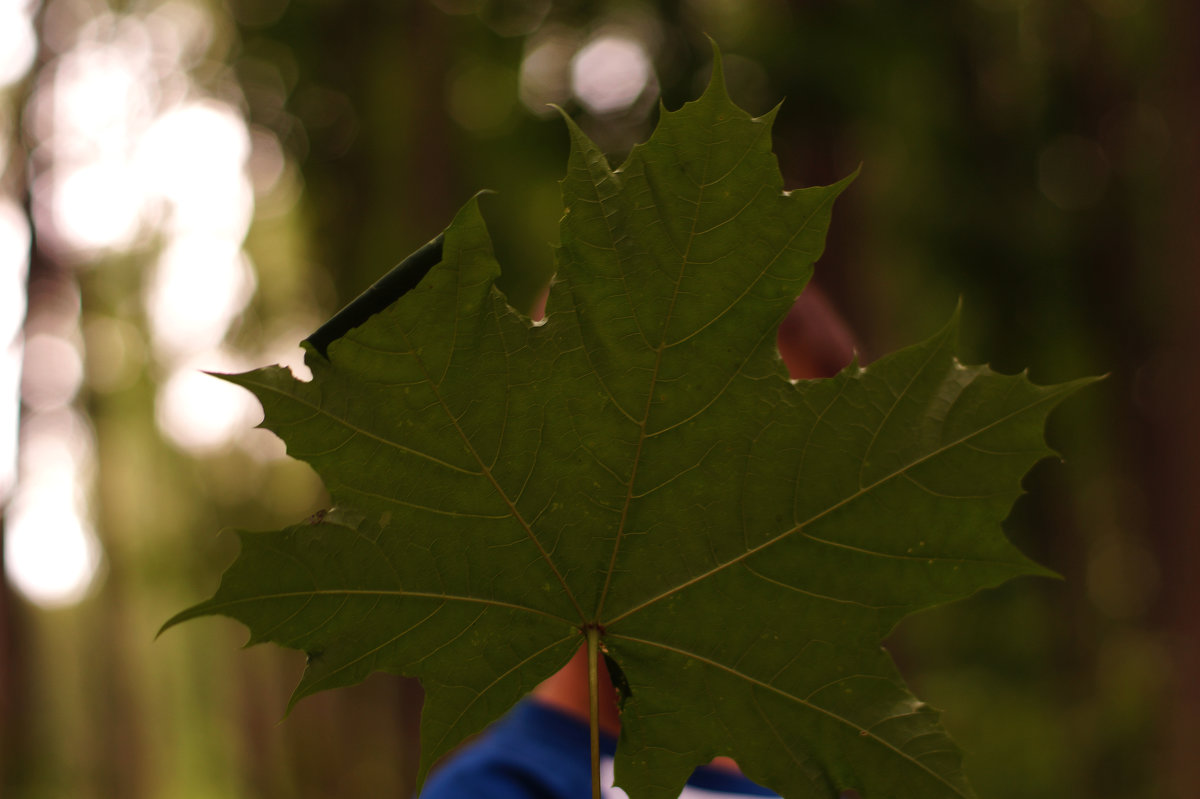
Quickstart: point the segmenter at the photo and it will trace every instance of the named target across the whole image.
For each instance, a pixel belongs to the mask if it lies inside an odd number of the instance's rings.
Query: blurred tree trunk
[[[295,95],[296,111],[308,130],[309,152],[303,165],[313,250],[330,271],[341,302],[349,300],[399,260],[441,231],[466,197],[457,195],[458,173],[444,95],[451,53],[446,15],[427,2],[397,3],[366,2],[348,6],[337,4],[293,4],[274,33],[294,51],[303,70]],[[323,97],[345,99],[350,118],[337,127],[317,124],[321,112],[312,108]]]
[[[19,468],[14,462],[13,485],[9,487],[10,496],[0,495],[0,796],[7,796],[25,784],[33,769],[34,737],[31,701],[32,687],[29,647],[31,638],[25,609],[9,580],[5,554],[6,518],[11,497],[15,491]],[[29,189],[27,150],[19,136],[13,136],[8,145],[10,149],[7,163],[0,163],[0,197],[6,190],[19,199],[30,227],[29,266],[24,286],[26,318],[32,295],[34,254],[36,250],[36,238],[32,223],[32,199]],[[19,120],[32,91],[33,79],[29,77],[7,99]],[[36,76],[45,58],[39,34],[37,55],[29,76]],[[42,13],[40,8],[34,20],[40,32]],[[0,347],[9,347],[9,342],[0,340]],[[19,453],[19,432],[16,444]]]
[[[9,795],[24,781],[25,765],[29,762],[28,707],[27,699],[29,688],[24,658],[25,638],[19,605],[5,572],[3,549],[0,545],[0,795]],[[0,505],[0,542],[3,542],[5,504]]]
[[[1166,230],[1170,231],[1164,275],[1177,305],[1171,309],[1175,323],[1172,338],[1159,356],[1156,404],[1151,409],[1150,428],[1154,433],[1149,465],[1151,502],[1159,515],[1156,525],[1167,594],[1167,612],[1175,673],[1167,769],[1172,798],[1187,799],[1200,795],[1200,637],[1200,501],[1196,493],[1200,485],[1200,266],[1200,153],[1200,9],[1194,0],[1176,0],[1170,8],[1170,49],[1175,63],[1169,65],[1172,134],[1175,181]]]

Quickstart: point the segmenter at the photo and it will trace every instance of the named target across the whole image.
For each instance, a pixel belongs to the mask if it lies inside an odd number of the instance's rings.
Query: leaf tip
[[[298,687],[290,696],[281,718],[279,719],[278,723],[281,724],[289,717],[293,709],[300,700],[304,698],[307,694],[301,695]]]
[[[155,634],[154,639],[156,641],[168,630],[186,621],[206,615],[205,606],[206,603],[201,603],[185,609],[175,614],[164,622]]]
[[[547,105],[558,113],[565,123],[572,138],[574,140],[576,134],[583,135],[581,130],[575,121],[563,107],[556,103],[551,103]]]
[[[1068,381],[1062,384],[1067,393],[1073,393],[1088,386],[1107,380],[1111,376],[1111,372],[1107,372],[1102,374],[1086,376]]]
[[[963,304],[963,298],[961,294],[957,300],[948,320],[939,332],[934,337],[935,340],[940,339],[953,351],[957,351],[958,347],[962,316]]]
[[[861,375],[866,371],[866,367],[861,364],[861,354],[856,346],[852,351],[851,361],[842,370],[857,375]]]
[[[241,386],[242,384],[241,378],[244,378],[249,372],[232,372],[228,373],[209,370],[199,370],[203,374]]]
[[[550,104],[561,116],[567,127],[571,145],[571,152],[568,164],[568,173],[575,158],[582,158],[586,162],[590,161],[602,163],[605,172],[610,170],[607,160],[596,145],[573,118],[562,107],[555,104]]]
[[[716,41],[712,36],[705,34],[709,41],[713,54],[712,71],[710,79],[702,98],[712,95],[718,99],[730,102],[723,67],[723,60],[720,48]]]
[[[185,612],[178,613],[166,620],[158,629],[154,636],[154,640],[156,641],[169,629],[175,626],[182,621],[187,619],[181,618]]]
[[[1054,580],[1061,582],[1066,582],[1066,577],[1058,572],[1035,562],[1036,569],[1032,570],[1029,575],[1033,577],[1041,577]]]

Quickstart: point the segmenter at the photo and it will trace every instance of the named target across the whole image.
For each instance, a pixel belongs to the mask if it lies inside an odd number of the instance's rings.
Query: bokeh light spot
[[[146,305],[155,349],[170,356],[210,350],[219,345],[232,321],[244,308],[255,287],[254,273],[238,242],[210,236],[194,235],[179,237],[170,243],[159,258],[147,292]]]
[[[148,194],[163,198],[172,207],[171,227],[178,232],[205,230],[241,240],[249,226],[253,210],[253,189],[243,169],[250,155],[250,137],[244,120],[229,106],[211,101],[197,101],[169,110],[156,120],[138,144],[137,163]]]
[[[12,342],[0,349],[0,504],[8,499],[16,479],[18,418],[22,349],[18,342]]]
[[[16,588],[31,601],[47,608],[75,604],[85,596],[100,562],[100,550],[94,534],[72,507],[48,497],[27,508],[18,507],[9,515],[4,539],[6,572]]]
[[[43,177],[53,185],[50,191],[52,197],[51,222],[55,236],[74,249],[84,251],[125,248],[135,243],[141,228],[141,198],[124,165],[114,161],[103,161],[70,169],[60,177],[56,170]]]
[[[21,79],[33,64],[36,53],[36,37],[26,4],[15,0],[7,0],[0,4],[0,88],[10,85]]]
[[[60,336],[47,333],[35,333],[25,343],[24,368],[21,383],[21,398],[32,411],[48,410],[66,405],[74,399],[81,385],[83,376],[83,362],[79,351],[71,342]]]
[[[528,48],[520,66],[518,93],[521,102],[529,111],[538,116],[548,116],[556,113],[550,104],[562,105],[571,97],[570,64],[576,49],[576,38],[564,32],[550,32]]]
[[[90,428],[77,412],[66,407],[29,415],[23,423],[19,464],[19,480],[5,518],[4,554],[6,575],[17,589],[33,602],[48,607],[73,604],[84,598],[103,560],[101,547],[86,518],[86,491],[95,457]]]
[[[258,404],[246,390],[185,365],[169,376],[159,389],[156,404],[156,421],[160,429],[170,440],[183,449],[196,453],[211,452],[222,448],[244,434],[262,418]],[[212,357],[205,357],[204,361],[211,365]]]
[[[648,55],[640,43],[628,37],[619,35],[602,35],[581,48],[571,63],[571,83],[574,94],[589,112],[596,114],[608,114],[623,111],[635,103],[651,83],[653,72]]]
[[[25,284],[28,268],[28,257],[31,238],[29,226],[21,209],[11,200],[0,196],[0,346],[5,346],[18,334],[25,314]]]

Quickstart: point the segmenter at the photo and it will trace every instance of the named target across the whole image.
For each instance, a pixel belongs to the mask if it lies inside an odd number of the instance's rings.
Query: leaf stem
[[[594,624],[589,624],[586,631],[587,639],[589,709],[591,777],[592,799],[601,799],[599,760],[599,695],[598,672],[599,644],[599,627]]]

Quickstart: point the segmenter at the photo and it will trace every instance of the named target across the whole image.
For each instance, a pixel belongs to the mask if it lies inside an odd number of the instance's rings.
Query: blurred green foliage
[[[279,135],[300,205],[261,209],[246,245],[259,269],[259,291],[234,340],[246,347],[294,319],[320,320],[442,229],[458,206],[482,187],[499,192],[484,202],[512,304],[529,309],[549,277],[567,135],[560,120],[520,100],[524,60],[540,45],[553,42],[568,55],[591,38],[618,30],[644,44],[668,108],[693,97],[707,76],[710,34],[725,51],[733,99],[759,114],[783,98],[774,145],[789,186],[833,182],[863,163],[862,175],[839,203],[817,279],[852,323],[866,360],[935,330],[962,296],[966,358],[1048,382],[1111,371],[1106,384],[1070,402],[1051,421],[1051,443],[1071,460],[1039,465],[1007,526],[1010,536],[1029,554],[1064,575],[1063,582],[1025,580],[905,622],[889,644],[919,694],[941,708],[982,797],[1154,797],[1195,795],[1168,766],[1167,748],[1196,749],[1200,741],[1169,741],[1172,648],[1164,624],[1183,616],[1170,589],[1181,534],[1153,510],[1167,464],[1147,439],[1165,350],[1182,314],[1195,307],[1172,296],[1170,219],[1177,196],[1173,167],[1192,141],[1175,114],[1182,96],[1168,54],[1200,33],[1180,34],[1170,5],[1143,0],[934,0],[920,4],[870,0],[665,0],[639,3],[587,0],[233,0],[208,8],[230,37],[219,57],[237,79],[248,120]],[[89,601],[70,611],[25,610],[28,737],[7,763],[5,796],[323,797],[406,794],[413,777],[418,690],[410,683],[378,675],[363,686],[307,699],[279,722],[301,664],[281,652],[230,646],[243,633],[230,623],[195,624],[151,644],[154,628],[172,611],[208,594],[232,555],[223,525],[259,529],[292,522],[322,505],[322,491],[305,467],[228,452],[191,460],[155,438],[149,367],[124,390],[89,395],[99,451],[100,527],[110,563],[106,581]],[[656,111],[652,101],[610,115],[588,113],[569,93],[559,101],[615,158],[649,133]],[[138,290],[136,265],[83,276],[84,312],[129,316],[120,304]]]

